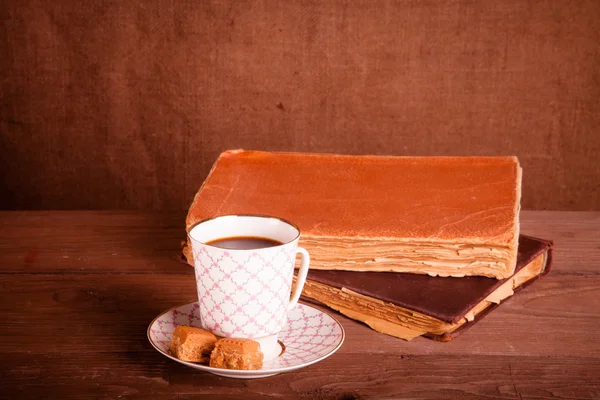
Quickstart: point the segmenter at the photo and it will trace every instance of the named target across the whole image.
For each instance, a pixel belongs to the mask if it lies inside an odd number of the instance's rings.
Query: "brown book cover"
[[[516,157],[422,157],[356,156],[304,153],[281,153],[235,150],[222,153],[193,200],[186,221],[187,230],[201,220],[224,214],[267,214],[290,220],[299,226],[302,232],[300,244],[311,253],[313,269],[337,269],[355,271],[380,271],[403,272],[445,276],[487,276],[500,279],[512,276],[516,264],[517,240],[519,232],[518,215],[520,206],[521,170]],[[189,244],[183,249],[189,263],[193,262]]]
[[[499,302],[517,292],[551,270],[553,246],[551,241],[520,235],[519,241],[517,267],[513,276],[503,280],[499,280],[482,277],[447,278],[403,273],[386,273],[310,270],[303,294],[304,299],[324,304],[354,318],[362,321],[379,331],[408,339],[421,335],[443,341],[451,340],[463,330],[472,325],[498,306]]]

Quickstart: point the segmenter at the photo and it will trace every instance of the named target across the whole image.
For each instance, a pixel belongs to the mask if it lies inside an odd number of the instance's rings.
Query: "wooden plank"
[[[146,329],[151,320],[163,310],[196,299],[193,269],[174,260],[183,229],[181,213],[155,215],[129,212],[0,212],[0,316],[3,320],[0,339],[0,398],[116,398],[205,397],[234,398],[242,396],[289,398],[483,398],[600,398],[600,272],[600,213],[523,212],[522,233],[554,239],[557,245],[554,272],[509,300],[451,343],[439,343],[420,338],[408,342],[376,333],[367,327],[337,314],[348,335],[340,351],[327,360],[300,371],[266,379],[249,381],[220,378],[188,369],[159,355],[146,340]]]
[[[138,351],[151,349],[144,334],[148,325],[161,311],[196,299],[194,276],[191,271],[186,275],[103,275],[0,275],[0,314],[4,320],[1,336],[0,353],[27,352],[32,354],[127,351]],[[346,342],[340,352],[359,355],[497,355],[571,357],[600,357],[600,331],[597,324],[600,319],[600,277],[586,277],[566,275],[540,280],[511,299],[451,343],[441,343],[419,338],[409,342],[380,334],[363,325],[337,314],[347,332]]]
[[[179,273],[188,269],[186,265],[180,264],[176,259],[182,242],[186,238],[185,229],[185,213],[167,213],[161,214],[109,211],[21,212],[0,212],[0,272],[48,273],[52,272],[87,273],[109,272],[126,273]]]
[[[600,395],[600,360],[575,357],[536,357],[502,356],[423,355],[413,356],[391,354],[362,357],[352,354],[341,354],[301,370],[264,379],[250,380],[227,379],[191,369],[153,353],[142,351],[118,351],[114,352],[82,352],[74,354],[33,354],[16,353],[3,355],[4,365],[9,365],[0,381],[0,393],[7,398],[116,398],[120,397],[142,399],[164,396],[183,398],[194,395],[223,398],[245,397],[331,399],[363,399],[400,398],[429,399],[433,398],[488,399],[597,399]]]
[[[98,211],[64,212],[49,212],[0,212],[0,272],[46,273],[50,272],[89,273],[107,272],[130,273],[184,273],[188,267],[175,261],[181,241],[185,239],[185,213],[168,213],[158,214],[135,212]],[[564,212],[522,211],[521,216],[521,233],[555,240],[556,246],[554,274],[598,274],[600,262],[600,212]]]
[[[555,269],[552,274],[600,274],[600,212],[565,212],[543,211],[521,211],[521,233],[553,240],[555,244]]]

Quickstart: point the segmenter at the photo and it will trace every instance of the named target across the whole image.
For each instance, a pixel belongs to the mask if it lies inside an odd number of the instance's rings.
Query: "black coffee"
[[[206,243],[209,245],[225,249],[247,250],[254,249],[259,249],[278,246],[284,243],[271,239],[262,237],[254,237],[242,236],[240,237],[232,237],[217,239]]]

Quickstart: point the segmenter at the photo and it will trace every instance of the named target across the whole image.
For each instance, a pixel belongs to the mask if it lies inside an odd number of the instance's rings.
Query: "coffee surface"
[[[282,245],[283,243],[273,239],[261,237],[239,236],[241,237],[232,237],[217,239],[206,243],[209,245],[225,249],[247,250],[254,249],[260,249]]]

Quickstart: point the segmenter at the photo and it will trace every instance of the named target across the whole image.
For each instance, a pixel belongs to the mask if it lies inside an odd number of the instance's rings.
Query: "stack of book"
[[[553,244],[545,240],[519,235],[519,217],[521,186],[521,169],[516,157],[394,157],[262,152],[235,150],[222,153],[193,201],[186,222],[188,228],[203,219],[225,214],[262,214],[278,216],[296,223],[302,231],[300,244],[311,253],[311,268],[303,293],[305,299],[326,305],[381,332],[408,340],[420,336],[448,341],[494,309],[504,300],[550,271]],[[189,244],[184,247],[184,254],[191,265],[193,261]]]

